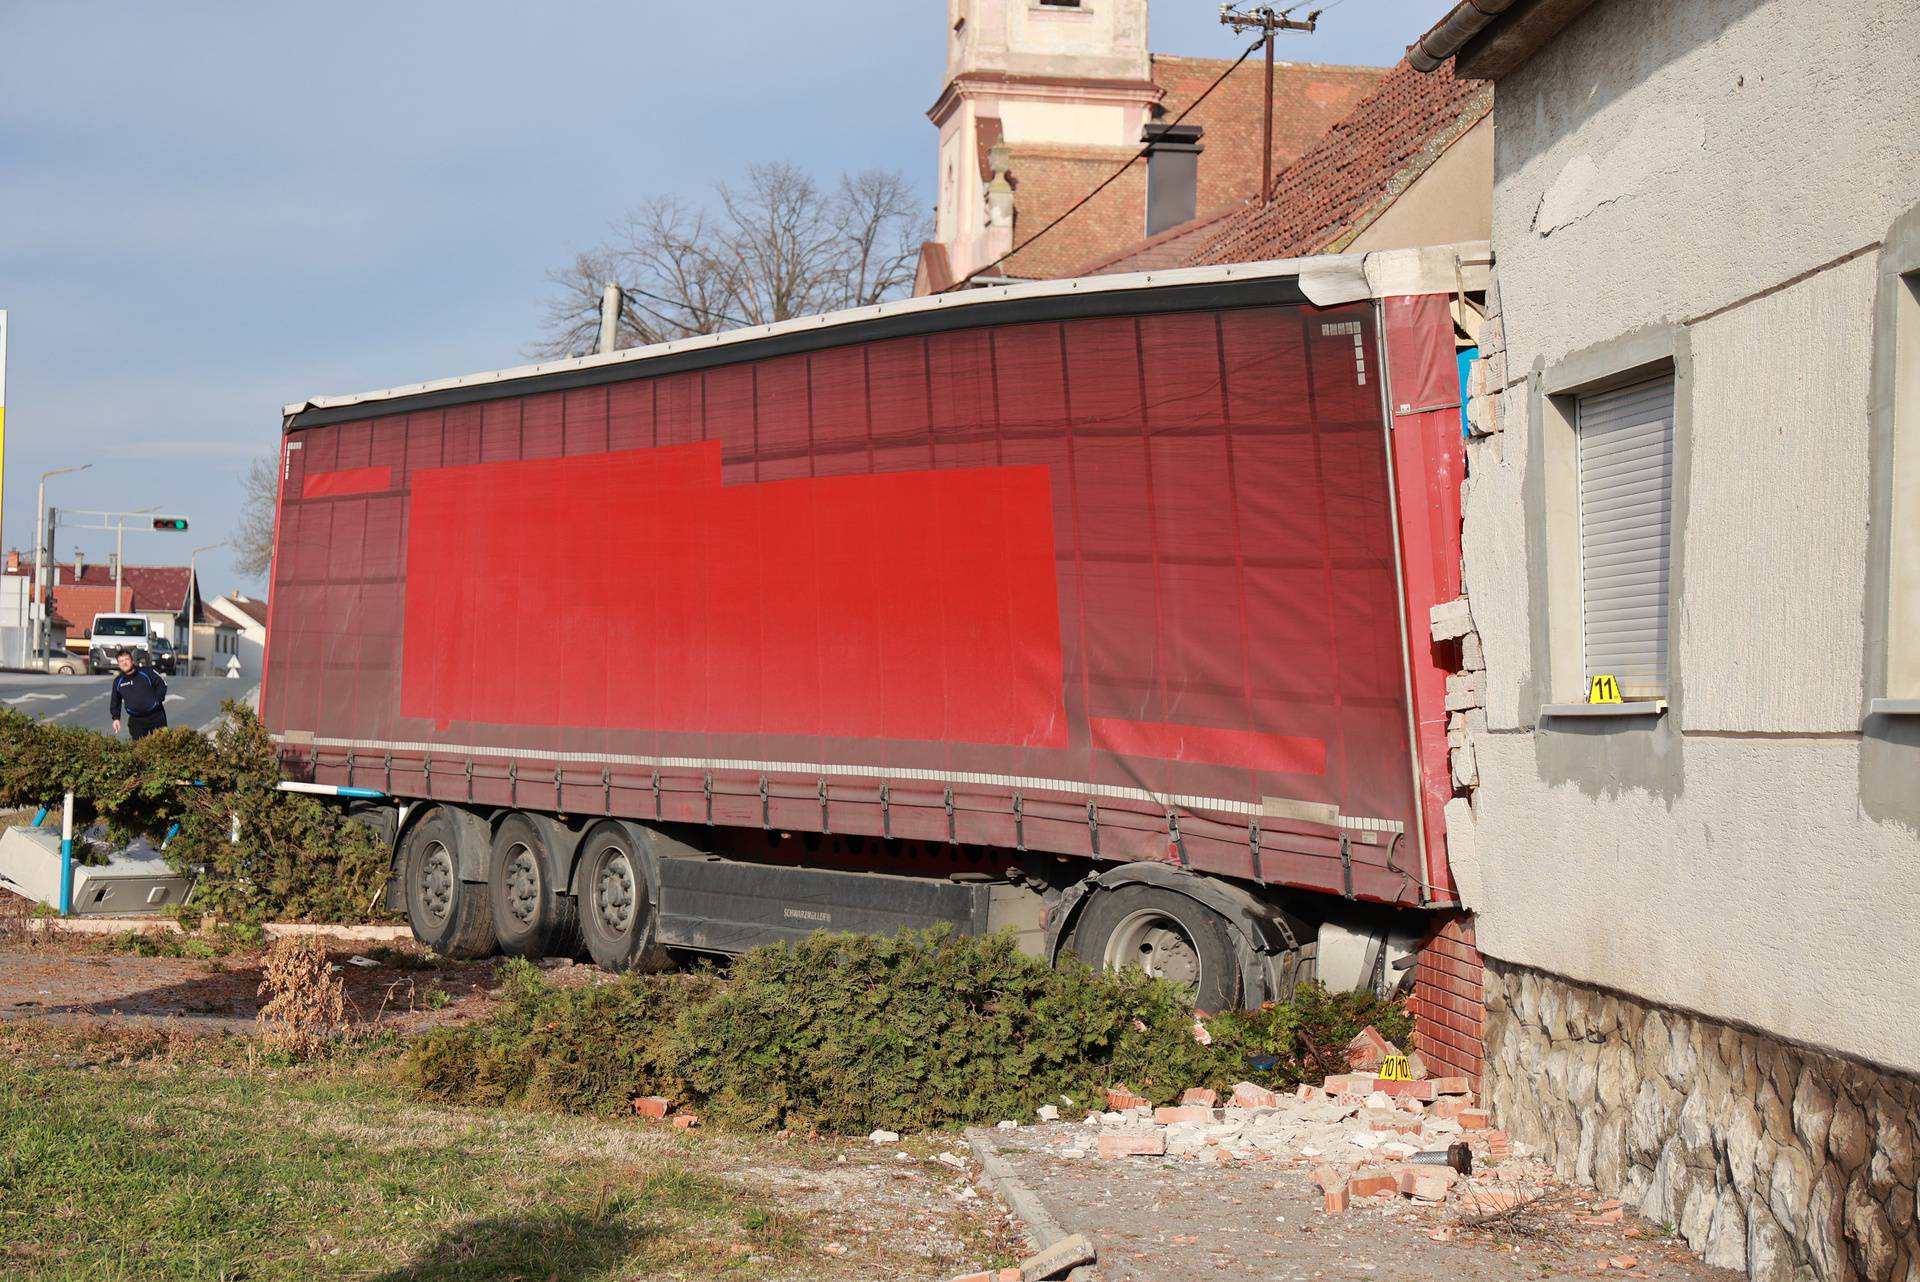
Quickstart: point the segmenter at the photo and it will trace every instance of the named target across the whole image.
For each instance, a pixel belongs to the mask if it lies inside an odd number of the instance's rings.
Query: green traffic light
[[[155,518],[152,523],[153,529],[157,531],[185,531],[190,527],[186,518]]]

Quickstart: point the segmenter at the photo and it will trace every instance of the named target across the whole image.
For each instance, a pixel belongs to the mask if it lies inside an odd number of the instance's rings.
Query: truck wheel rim
[[[505,906],[514,920],[524,925],[531,923],[538,912],[539,888],[538,868],[532,853],[526,845],[516,844],[509,851],[504,862]]]
[[[1108,969],[1139,968],[1148,975],[1197,988],[1202,980],[1202,967],[1198,949],[1177,920],[1158,910],[1143,909],[1130,914],[1118,923],[1109,937],[1103,961]]]
[[[429,846],[423,863],[420,884],[422,906],[429,918],[437,922],[445,920],[450,910],[453,891],[454,869],[450,853],[444,845],[436,842]]]
[[[615,934],[624,934],[632,926],[635,914],[635,882],[631,861],[625,852],[614,848],[603,858],[595,888],[595,904],[601,922]]]

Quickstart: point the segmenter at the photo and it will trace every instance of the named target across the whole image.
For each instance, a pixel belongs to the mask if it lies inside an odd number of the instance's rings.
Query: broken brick
[[[1325,1093],[1322,1089],[1305,1083],[1301,1083],[1296,1087],[1295,1096],[1299,1102],[1310,1102],[1324,1097]]]
[[[1153,1111],[1153,1121],[1159,1125],[1204,1124],[1213,1121],[1213,1114],[1210,1108],[1195,1106],[1170,1106],[1157,1108]]]
[[[1433,1083],[1436,1095],[1445,1096],[1457,1096],[1469,1094],[1471,1089],[1470,1079],[1461,1076],[1428,1079]]]
[[[1631,1269],[1637,1266],[1639,1262],[1637,1256],[1631,1255],[1618,1255],[1610,1258],[1608,1262],[1616,1269],[1623,1270]]]
[[[1350,1041],[1345,1049],[1349,1066],[1357,1070],[1376,1070],[1387,1056],[1400,1054],[1399,1050],[1371,1025],[1367,1025]]]
[[[1129,1109],[1150,1107],[1150,1100],[1133,1092],[1123,1084],[1121,1086],[1107,1088],[1105,1093],[1109,1109],[1113,1111],[1124,1111]]]
[[[1424,1101],[1431,1101],[1436,1097],[1433,1080],[1401,1080],[1374,1078],[1370,1089],[1392,1096]]]
[[[1234,1085],[1230,1103],[1235,1107],[1248,1108],[1271,1108],[1279,1106],[1280,1098],[1276,1092],[1245,1081]]]
[[[1131,1156],[1163,1156],[1166,1151],[1166,1140],[1164,1132],[1155,1132],[1150,1134],[1133,1134],[1121,1133],[1103,1134],[1096,1140],[1100,1158],[1108,1160]]]
[[[698,1126],[699,1120],[698,1115],[690,1112],[684,1112],[674,1116],[671,1125],[678,1129],[688,1129]]]
[[[1400,1119],[1389,1116],[1369,1119],[1369,1129],[1375,1132],[1382,1132],[1416,1136],[1423,1134],[1423,1125],[1418,1119]]]
[[[1418,1201],[1431,1202],[1444,1201],[1457,1177],[1450,1168],[1439,1166],[1401,1167],[1397,1179],[1401,1193]]]
[[[1460,1112],[1472,1107],[1472,1096],[1446,1096],[1435,1100],[1427,1110],[1429,1116],[1444,1119],[1457,1117]]]
[[[1180,1105],[1196,1105],[1208,1108],[1212,1108],[1217,1102],[1217,1093],[1209,1088],[1196,1087],[1185,1090],[1180,1098]]]
[[[1370,1090],[1373,1077],[1369,1074],[1328,1075],[1324,1080],[1321,1088],[1329,1095],[1337,1095],[1350,1092],[1364,1092]]]
[[[1462,1130],[1484,1130],[1488,1128],[1490,1121],[1487,1111],[1483,1109],[1461,1109],[1455,1116]]]
[[[1322,1187],[1323,1191],[1331,1191],[1342,1184],[1341,1178],[1335,1170],[1329,1165],[1321,1164],[1312,1172],[1312,1178]]]
[[[1350,1197],[1368,1197],[1397,1193],[1399,1189],[1398,1177],[1390,1173],[1376,1172],[1352,1177],[1348,1182],[1346,1188]]]
[[[1325,1213],[1334,1214],[1343,1212],[1348,1209],[1348,1191],[1343,1187],[1338,1189],[1327,1191],[1323,1197],[1323,1208]]]
[[[656,1120],[665,1118],[671,1106],[667,1098],[656,1096],[638,1097],[633,1100],[633,1109],[637,1115]]]

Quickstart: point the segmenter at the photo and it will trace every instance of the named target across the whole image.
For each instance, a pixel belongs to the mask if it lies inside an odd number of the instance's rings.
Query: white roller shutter
[[[1579,398],[1577,420],[1584,667],[1588,680],[1601,673],[1615,676],[1625,699],[1665,698],[1667,685],[1668,593],[1671,544],[1673,381],[1670,376]]]

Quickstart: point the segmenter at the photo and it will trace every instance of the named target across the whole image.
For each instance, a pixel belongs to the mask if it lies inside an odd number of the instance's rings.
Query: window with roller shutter
[[[1577,444],[1583,664],[1587,680],[1602,674],[1615,676],[1625,700],[1666,698],[1672,508],[1673,378],[1669,375],[1577,399]]]

